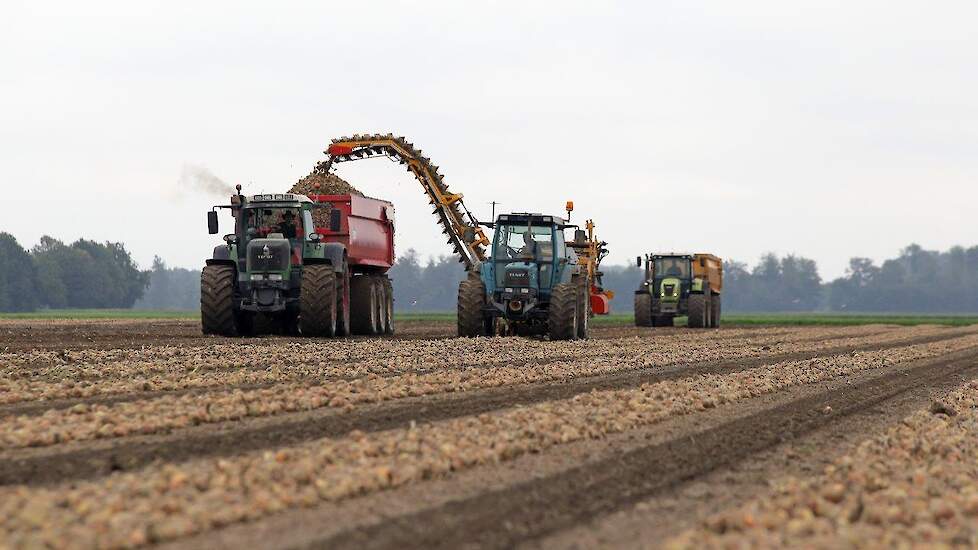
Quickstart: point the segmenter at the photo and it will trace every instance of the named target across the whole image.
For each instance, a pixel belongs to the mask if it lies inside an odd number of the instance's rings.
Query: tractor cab
[[[693,256],[689,254],[669,253],[671,254],[654,254],[646,257],[646,272],[644,285],[651,288],[649,290],[656,302],[661,303],[662,313],[678,312],[688,297],[693,279]]]
[[[569,260],[568,253],[574,254],[566,246],[564,235],[566,221],[561,217],[530,213],[516,213],[499,215],[494,226],[495,231],[490,257],[483,267],[483,276],[487,291],[498,308],[508,315],[523,316],[529,315],[541,299],[546,301],[553,286],[570,279],[570,270],[561,269]]]

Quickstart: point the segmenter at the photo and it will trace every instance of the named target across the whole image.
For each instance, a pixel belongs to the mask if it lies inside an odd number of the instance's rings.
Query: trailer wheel
[[[384,329],[384,333],[390,335],[394,334],[394,303],[392,282],[387,276],[383,276],[382,279],[383,287],[385,292],[386,316],[386,321]]]
[[[690,328],[706,328],[708,316],[706,298],[704,294],[696,294],[690,294],[688,300],[688,315],[687,326]]]
[[[351,320],[350,279],[345,261],[341,272],[336,273],[337,303],[337,323],[335,335],[339,337],[347,337],[351,335]]]
[[[652,298],[650,294],[644,292],[635,294],[634,301],[634,315],[635,325],[639,327],[650,327],[657,326],[652,315]]]
[[[470,276],[459,283],[457,306],[457,328],[458,336],[463,337],[490,336],[483,314],[482,309],[486,303],[486,287],[480,278]]]
[[[353,334],[364,335],[376,335],[378,309],[376,302],[377,296],[373,282],[373,277],[362,275],[357,277],[352,277],[350,282],[351,302],[351,323]]]
[[[550,340],[571,340],[576,339],[578,332],[577,322],[578,318],[577,306],[578,302],[578,295],[577,288],[571,283],[562,283],[553,287],[549,308],[548,321]]]
[[[204,267],[201,273],[201,312],[202,330],[204,334],[213,334],[225,336],[238,336],[238,329],[234,301],[235,267],[226,265],[209,265]]]
[[[711,297],[711,327],[716,328],[720,328],[721,306],[721,295],[718,294]]]
[[[328,264],[303,265],[300,292],[299,329],[304,336],[320,336],[329,337],[335,334],[337,323],[336,292],[336,280],[333,266]]]
[[[374,327],[374,334],[384,334],[386,331],[386,326],[388,322],[386,302],[386,289],[382,281],[379,277],[374,277],[372,282],[374,297],[374,304],[377,312],[375,319],[376,323]]]

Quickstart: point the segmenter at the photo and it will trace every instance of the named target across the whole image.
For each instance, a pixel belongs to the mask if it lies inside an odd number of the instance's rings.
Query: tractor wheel
[[[587,339],[589,330],[589,321],[591,313],[590,306],[590,286],[582,276],[575,282],[578,289],[577,318],[577,338],[582,339]]]
[[[351,325],[354,334],[363,335],[376,335],[378,323],[377,317],[378,309],[376,288],[372,277],[363,275],[351,278],[350,286],[351,298]]]
[[[711,327],[715,328],[719,328],[720,324],[721,310],[721,295],[713,295],[711,298]]]
[[[339,337],[346,337],[351,335],[350,278],[345,264],[343,270],[336,274],[337,304],[337,323],[335,335]]]
[[[382,282],[385,294],[386,320],[384,329],[384,333],[390,335],[394,334],[394,306],[393,289],[391,281],[387,276],[382,276]]]
[[[234,302],[235,267],[226,265],[208,265],[203,268],[201,275],[201,310],[202,330],[204,334],[213,334],[225,336],[234,336],[239,335]]]
[[[336,281],[335,272],[332,265],[303,265],[300,291],[299,326],[301,333],[305,336],[331,337],[335,334],[337,325],[336,288]]]
[[[650,294],[643,292],[635,294],[634,303],[634,311],[635,325],[639,327],[652,327],[656,326],[655,319],[652,315],[652,298]]]
[[[490,336],[482,310],[486,302],[486,292],[484,283],[478,277],[469,277],[459,283],[457,307],[457,326],[458,336],[463,337]]]
[[[704,294],[690,294],[688,300],[688,317],[687,326],[690,328],[705,328],[708,317],[706,298]]]
[[[549,308],[548,324],[550,339],[554,341],[559,340],[572,340],[577,338],[578,330],[577,324],[578,316],[577,306],[578,302],[578,288],[571,283],[561,283],[553,287]]]

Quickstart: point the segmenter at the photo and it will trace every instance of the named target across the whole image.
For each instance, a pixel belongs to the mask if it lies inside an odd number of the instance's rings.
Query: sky
[[[198,268],[219,240],[207,234],[205,211],[229,199],[180,182],[185,166],[201,166],[246,192],[283,191],[311,170],[332,138],[355,133],[391,132],[407,137],[439,166],[449,185],[481,219],[489,219],[492,200],[499,210],[560,213],[566,200],[575,201],[574,220],[592,218],[611,251],[608,262],[622,264],[645,252],[671,250],[706,252],[752,264],[764,253],[796,254],[817,260],[823,279],[841,276],[853,255],[885,260],[912,242],[934,250],[975,243],[974,204],[978,194],[978,34],[974,30],[978,7],[974,2],[847,1],[441,2],[55,2],[7,0],[0,6],[0,228],[32,247],[45,234],[64,240],[122,241],[145,268],[157,254],[172,266]],[[369,195],[393,201],[397,210],[397,251],[415,248],[424,256],[450,253],[417,182],[404,169],[380,159],[340,165],[337,173]]]

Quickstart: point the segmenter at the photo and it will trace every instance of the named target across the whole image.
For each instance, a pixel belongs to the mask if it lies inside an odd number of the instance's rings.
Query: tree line
[[[28,251],[23,248],[12,235],[0,232],[0,312],[27,312],[42,308],[60,309],[65,308],[131,308],[143,294],[149,282],[149,273],[140,270],[122,243],[103,243],[82,239],[69,244],[47,236],[42,237],[39,243]]]
[[[886,260],[878,266],[868,258],[852,258],[844,276],[823,283],[814,260],[791,254],[780,257],[774,254],[766,254],[753,266],[734,260],[724,261],[723,308],[729,312],[799,312],[824,311],[934,313],[978,313],[978,246],[967,248],[956,246],[947,251],[931,251],[914,244],[903,249],[898,257]],[[464,277],[464,270],[454,257],[442,257],[424,262],[410,249],[391,270],[397,309],[401,311],[449,311],[455,309],[457,283]],[[611,266],[602,266],[604,287],[615,292],[613,311],[628,313],[632,311],[633,294],[643,278],[643,270],[634,266]]]
[[[868,258],[852,258],[843,277],[823,283],[814,260],[798,256],[766,254],[753,266],[731,259],[724,263],[723,310],[730,312],[795,312],[818,311],[956,313],[978,313],[978,247],[954,247],[946,251],[931,251],[914,244],[903,249],[899,255],[878,265]],[[158,256],[149,270],[140,270],[123,244],[81,239],[69,244],[47,236],[31,249],[25,250],[12,235],[0,232],[0,312],[20,312],[46,308],[124,308],[196,310],[199,306],[199,270],[169,267]],[[389,271],[394,284],[395,306],[399,312],[451,311],[455,309],[458,283],[466,276],[463,268],[453,255],[425,259],[410,248]],[[613,311],[630,313],[633,293],[641,281],[643,271],[636,266],[603,266],[605,288],[614,291]]]

